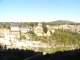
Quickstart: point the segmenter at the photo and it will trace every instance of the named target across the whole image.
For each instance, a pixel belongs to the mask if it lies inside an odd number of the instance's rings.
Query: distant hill
[[[66,20],[55,20],[57,21],[52,21],[53,23],[62,24],[68,24],[66,23],[71,24],[69,23],[75,24],[77,22],[74,22]]]

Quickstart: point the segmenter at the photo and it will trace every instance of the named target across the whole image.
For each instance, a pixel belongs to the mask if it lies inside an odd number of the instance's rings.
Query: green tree
[[[43,21],[42,25],[44,33],[47,33],[47,29],[48,30],[46,26],[46,23],[44,22]]]
[[[32,27],[34,26],[34,23],[32,22],[28,24]]]
[[[9,29],[10,29],[10,23],[5,23],[3,27]]]
[[[25,39],[26,39],[25,35],[22,34],[20,30],[20,39],[19,37],[20,40]]]
[[[64,44],[67,45],[68,45],[68,38],[65,38]]]
[[[22,27],[26,27],[28,24],[25,22],[20,22],[20,24]]]

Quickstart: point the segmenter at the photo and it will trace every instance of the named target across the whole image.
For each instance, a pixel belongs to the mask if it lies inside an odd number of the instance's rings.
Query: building
[[[39,25],[34,28],[34,32],[35,32],[37,36],[43,36],[43,32],[44,34],[43,30],[42,25],[40,22],[37,24]]]
[[[0,28],[3,28],[4,24],[3,22],[0,22]]]
[[[10,27],[11,31],[19,31],[19,29],[20,25],[16,23],[13,23],[13,25],[12,23]]]
[[[20,25],[17,23],[12,23],[10,27],[10,35],[11,35],[10,39],[13,40],[14,40],[20,37]]]
[[[49,28],[49,32],[50,30],[53,34],[55,30],[53,29],[55,28]]]
[[[23,33],[25,33],[31,31],[32,28],[30,27],[20,27],[20,31]]]

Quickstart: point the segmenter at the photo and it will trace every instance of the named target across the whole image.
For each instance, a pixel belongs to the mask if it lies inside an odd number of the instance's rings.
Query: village
[[[44,36],[42,35],[46,36],[50,36],[50,32],[49,31],[45,34],[43,34],[43,30],[42,25],[43,24],[39,23],[38,24],[35,28],[34,26],[34,30],[33,28],[29,26],[27,27],[21,27],[17,24],[12,24],[10,27],[10,29],[1,28],[0,31],[0,38],[1,36],[0,40],[0,44],[6,45],[8,50],[8,48],[17,48],[22,49],[24,46],[24,50],[26,47],[45,47],[43,48],[47,47],[51,47],[49,46],[45,43],[41,43],[40,41],[30,41],[31,38],[30,35],[26,34],[27,32],[32,31],[32,28],[33,30],[36,34],[38,36]],[[21,34],[25,36],[26,37],[25,41],[24,39],[20,41],[19,39],[20,37],[20,31],[21,33]],[[54,31],[53,30],[53,32],[54,32]]]
[[[24,49],[28,48],[28,49],[33,47],[37,48],[38,47],[47,48],[51,48],[51,46],[46,43],[43,43],[40,41],[31,40],[31,38],[30,34],[28,34],[26,33],[30,31],[34,31],[34,33],[38,36],[50,36],[51,35],[50,30],[53,34],[54,33],[56,29],[68,29],[74,31],[75,31],[75,27],[74,29],[75,26],[71,25],[65,25],[67,24],[58,26],[52,26],[46,25],[48,29],[47,33],[44,33],[42,26],[43,25],[39,22],[37,26],[33,27],[29,26],[25,27],[22,27],[15,23],[13,24],[11,24],[10,29],[0,28],[0,44],[4,46],[6,46],[7,49],[12,48]],[[19,40],[20,39],[20,35],[22,35],[26,38],[25,39]],[[80,32],[79,27],[80,29],[80,25],[76,28],[78,29],[77,32],[79,33]]]

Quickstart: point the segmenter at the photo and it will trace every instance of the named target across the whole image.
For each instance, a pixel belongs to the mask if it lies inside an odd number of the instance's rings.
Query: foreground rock
[[[43,55],[38,55],[32,56],[28,58],[24,59],[25,60],[80,60],[80,56],[79,58],[80,53],[80,49],[76,49],[76,50],[65,51],[63,52],[59,51],[55,53]]]
[[[80,49],[72,50],[64,51],[60,51],[50,54],[45,54],[45,55],[41,52],[36,52],[32,50],[28,50],[18,49],[11,49],[5,50],[0,48],[1,49],[0,52],[0,60],[80,60]],[[3,52],[3,50],[4,50],[4,51]]]

